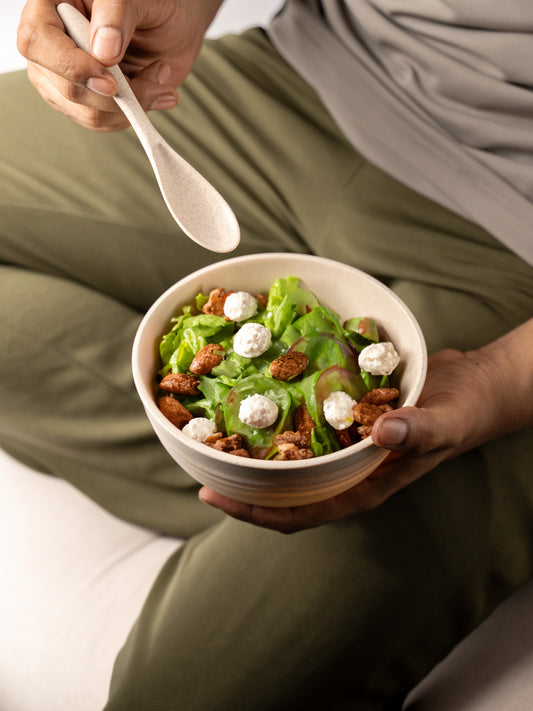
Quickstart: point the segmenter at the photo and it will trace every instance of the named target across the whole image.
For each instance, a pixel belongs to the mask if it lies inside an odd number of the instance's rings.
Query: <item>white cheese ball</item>
[[[197,417],[192,419],[180,430],[189,437],[198,441],[203,442],[216,431],[216,426],[214,422],[207,418]]]
[[[333,391],[326,399],[323,404],[323,410],[326,421],[336,430],[344,430],[351,426],[354,420],[353,413],[353,408],[356,403],[349,394],[343,391]]]
[[[380,342],[365,347],[359,354],[358,362],[360,367],[372,375],[390,375],[399,364],[400,358],[391,342]]]
[[[279,409],[276,403],[266,396],[258,394],[255,394],[246,398],[241,402],[239,412],[239,419],[244,423],[255,428],[266,428],[272,425],[277,419]]]
[[[258,305],[257,299],[248,292],[240,291],[231,293],[227,296],[224,302],[224,315],[231,320],[237,321],[237,322],[245,320],[253,316],[257,313]]]
[[[252,322],[248,322],[241,327],[236,333],[233,340],[233,346],[234,350],[239,356],[251,358],[259,356],[263,353],[270,347],[272,337],[269,329],[260,324]]]

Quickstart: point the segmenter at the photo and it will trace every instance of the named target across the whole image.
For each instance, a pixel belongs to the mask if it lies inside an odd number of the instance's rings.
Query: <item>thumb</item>
[[[116,64],[121,61],[130,42],[136,27],[137,13],[134,1],[121,0],[112,2],[108,0],[95,0],[92,6],[90,26],[90,45],[92,54],[104,65],[109,66]]]
[[[454,440],[457,431],[447,413],[441,413],[435,409],[431,409],[412,407],[404,407],[382,415],[374,424],[371,435],[374,444],[387,449],[404,453],[408,452],[417,455],[423,455],[430,451],[450,448],[456,444]]]

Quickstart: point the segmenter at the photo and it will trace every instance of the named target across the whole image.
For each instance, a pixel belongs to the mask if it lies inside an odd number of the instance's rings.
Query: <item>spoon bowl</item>
[[[137,135],[149,159],[165,202],[174,219],[187,236],[201,246],[215,252],[223,253],[233,251],[240,243],[240,231],[237,219],[229,205],[213,186],[166,142],[151,123],[118,65],[107,68],[117,81],[118,91],[113,98],[126,116]],[[89,53],[89,20],[69,3],[62,3],[57,6],[57,10],[68,34],[81,49]]]

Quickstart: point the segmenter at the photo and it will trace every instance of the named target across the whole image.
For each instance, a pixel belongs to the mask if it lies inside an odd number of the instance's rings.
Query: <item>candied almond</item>
[[[228,452],[233,452],[244,448],[244,444],[242,435],[236,434],[232,434],[232,435],[224,437],[217,439],[213,444],[206,442],[213,448],[221,451]]]
[[[375,405],[365,402],[360,401],[353,407],[353,417],[356,422],[362,425],[372,426],[380,416],[380,415],[393,409],[391,405],[386,404],[380,405]]]
[[[309,434],[316,425],[308,410],[308,409],[305,403],[303,403],[296,408],[294,416],[294,422],[295,430],[302,433],[305,432]]]
[[[186,373],[168,373],[160,382],[159,387],[164,391],[182,395],[198,395],[200,392],[198,388],[199,381],[197,377]]]
[[[217,288],[210,291],[207,301],[202,308],[203,313],[224,317],[224,301],[231,292],[227,292],[222,288]]]
[[[256,295],[256,299],[260,307],[264,309],[267,307],[268,302],[268,298],[265,294],[260,293]]]
[[[359,402],[364,402],[376,405],[383,405],[388,403],[395,399],[399,396],[399,390],[395,388],[376,388],[367,392],[360,398]]]
[[[369,320],[368,318],[362,318],[358,326],[357,331],[358,333],[363,334],[368,330],[368,326]]]
[[[277,459],[279,461],[295,461],[309,459],[314,457],[313,453],[311,449],[307,448],[301,448],[293,447],[281,452]]]
[[[240,448],[240,449],[233,450],[228,453],[235,456],[237,456],[242,457],[249,458],[250,456],[249,452],[245,449],[244,448]]]
[[[342,449],[351,446],[353,443],[351,435],[348,429],[343,430],[335,430],[335,434],[338,442]]]
[[[292,444],[301,447],[308,447],[311,440],[309,431],[292,431],[288,430],[275,436],[272,442],[279,447],[284,444]]]
[[[291,351],[270,362],[269,370],[272,377],[278,380],[285,381],[291,380],[301,374],[307,366],[309,361],[307,355],[298,351]]]
[[[298,449],[298,448],[295,443],[289,442],[281,442],[277,444],[278,448],[278,451],[282,453]]]
[[[186,425],[193,417],[192,413],[178,400],[168,395],[158,397],[157,403],[159,408],[164,416],[173,424],[180,429]]]
[[[277,460],[299,460],[311,458],[314,456],[310,446],[311,440],[309,432],[292,431],[288,430],[275,436],[273,442],[278,448]]]
[[[225,349],[218,344],[210,343],[202,347],[195,355],[188,369],[195,375],[200,375],[209,373],[213,368],[221,363],[225,354]]]

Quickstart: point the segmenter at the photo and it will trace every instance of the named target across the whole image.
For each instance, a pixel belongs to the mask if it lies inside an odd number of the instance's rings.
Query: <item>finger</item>
[[[93,107],[75,103],[66,99],[52,82],[48,80],[48,71],[29,62],[28,67],[28,77],[47,103],[61,113],[81,125],[94,131],[107,132],[121,130],[129,125],[127,120],[121,112],[110,112]]]
[[[335,497],[313,504],[286,508],[264,507],[242,503],[224,496],[206,487],[202,487],[199,492],[200,500],[223,511],[234,518],[256,525],[288,534],[318,526],[375,509],[391,496],[432,469],[445,457],[436,453],[423,458],[400,455],[391,456],[373,473],[353,487]]]
[[[441,405],[437,408],[426,408],[406,407],[391,411],[380,416],[373,427],[371,435],[374,444],[387,449],[404,452],[409,452],[420,456],[432,451],[437,451],[453,448],[457,444],[461,430],[454,415],[446,407]]]
[[[86,87],[90,85],[101,94],[111,96],[116,93],[117,85],[111,74],[93,57],[79,49],[70,37],[68,37],[54,6],[42,0],[29,0],[22,13],[17,35],[17,48],[26,59],[45,68],[75,86]]]
[[[422,457],[418,456],[404,455],[395,458],[390,457],[363,481],[365,492],[360,493],[364,498],[369,510],[376,508],[381,505],[389,498],[430,471],[446,458],[442,451],[436,451]]]
[[[360,484],[348,491],[327,500],[307,505],[292,507],[263,507],[239,502],[224,496],[206,487],[201,488],[198,495],[202,502],[219,509],[236,519],[287,534],[319,526],[367,510],[371,507],[364,489],[359,490]]]
[[[130,80],[131,86],[144,110],[164,110],[173,109],[178,104],[179,98],[175,87],[164,82],[170,75],[170,67],[163,62],[158,61],[149,66]]]
[[[120,110],[115,102],[112,98],[104,96],[83,86],[71,83],[47,69],[39,65],[28,61],[27,68],[28,77],[31,82],[39,91],[43,96],[43,92],[49,93],[56,92],[62,95],[66,102],[82,103],[91,108],[100,111],[112,113],[118,113]]]
[[[29,62],[27,67],[28,77],[31,82],[45,100],[58,111],[87,128],[97,131],[117,131],[129,126],[129,122],[113,99],[100,96],[92,91],[71,84],[38,65]],[[138,80],[134,80],[130,82],[134,91],[138,94],[144,110],[166,110],[174,108],[178,102],[177,92],[172,93],[163,87]],[[80,104],[79,109],[72,104]]]
[[[91,10],[90,30],[89,37],[92,54],[106,66],[110,66],[121,61],[134,33],[138,21],[137,4],[128,0],[94,0]]]
[[[321,520],[315,505],[300,507],[283,508],[265,507],[239,502],[224,496],[206,487],[201,487],[198,496],[202,502],[221,510],[233,518],[266,528],[278,531],[282,533],[290,533],[320,524],[313,522]]]
[[[171,82],[172,68],[167,62],[161,60],[157,60],[144,67],[141,71],[129,72],[129,76],[133,76],[147,82],[150,82],[160,87],[165,87],[170,89],[176,88]]]

